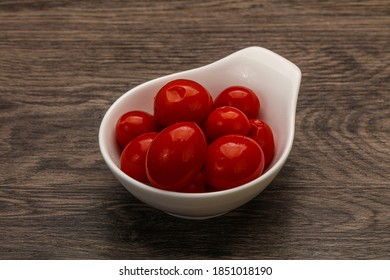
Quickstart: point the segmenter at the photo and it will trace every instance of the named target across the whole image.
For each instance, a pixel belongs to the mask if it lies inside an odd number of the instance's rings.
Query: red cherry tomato
[[[193,180],[190,184],[183,189],[182,192],[191,193],[202,193],[206,192],[206,178],[203,172],[200,172]]]
[[[125,148],[128,143],[134,138],[144,133],[150,132],[154,132],[158,130],[158,125],[153,115],[143,111],[129,111],[121,116],[116,125],[116,139],[122,149]]]
[[[206,133],[210,139],[214,140],[224,135],[233,134],[247,135],[250,127],[249,125],[249,121],[245,114],[237,108],[230,106],[223,106],[215,109],[211,112],[207,119],[206,124]]]
[[[154,114],[159,123],[166,126],[179,122],[195,122],[200,125],[205,120],[212,109],[213,105],[213,101],[209,92],[201,85],[195,81],[182,79],[170,81],[160,89],[155,97],[154,104]]]
[[[146,168],[145,164],[147,151],[151,143],[155,138],[159,134],[156,132],[152,132],[148,133],[145,133],[136,137],[130,141],[123,151],[121,155],[120,162],[120,166],[121,170],[134,179],[144,183],[149,183],[146,173]]]
[[[151,185],[157,188],[173,191],[181,191],[190,184],[199,173],[205,161],[207,148],[206,140],[202,130],[193,122],[180,122],[172,125],[164,129],[154,140],[149,147],[146,158],[146,165],[147,175]]]
[[[220,93],[216,98],[214,102],[215,107],[227,106],[231,106],[235,107],[239,109],[250,119],[257,118],[259,113],[260,107],[260,101],[256,94],[250,89],[242,86],[234,86],[227,88]]]
[[[255,179],[261,175],[264,167],[264,155],[259,145],[252,139],[248,137],[240,135],[225,135],[212,142],[207,151],[207,157],[205,167],[206,180],[208,185],[215,190],[224,190],[236,187],[249,182]]]
[[[268,124],[263,121],[259,119],[254,119],[250,120],[250,129],[248,135],[249,137],[253,139],[259,144],[263,151],[265,158],[265,169],[269,166],[274,156],[275,150],[275,145],[274,140],[273,133],[271,129]]]

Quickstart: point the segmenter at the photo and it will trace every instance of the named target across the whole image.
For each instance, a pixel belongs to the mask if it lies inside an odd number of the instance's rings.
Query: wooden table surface
[[[363,1],[194,1],[91,1],[14,0],[0,2],[0,259],[339,259],[390,259],[390,113],[389,104],[390,4],[386,0]],[[111,104],[128,89],[156,77],[204,65],[248,46],[260,46],[273,50],[298,65],[303,73],[297,109],[296,130],[294,145],[285,166],[268,188],[251,202],[221,217],[202,221],[185,220],[173,217],[145,205],[129,194],[115,179],[102,160],[97,139],[99,125],[104,114]]]

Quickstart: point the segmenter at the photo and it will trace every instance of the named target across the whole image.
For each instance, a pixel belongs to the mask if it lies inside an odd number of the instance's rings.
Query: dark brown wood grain
[[[204,1],[72,1],[19,0],[0,2],[0,259],[315,259],[390,259],[390,111],[389,107],[390,7],[387,1]],[[153,78],[207,64],[242,48],[254,45],[265,47],[284,56],[299,66],[303,74],[297,110],[295,142],[290,157],[279,175],[265,191],[251,202],[228,214],[211,220],[193,221],[178,219],[151,208],[131,196],[115,179],[106,167],[100,155],[97,139],[99,124],[109,105],[130,88]]]

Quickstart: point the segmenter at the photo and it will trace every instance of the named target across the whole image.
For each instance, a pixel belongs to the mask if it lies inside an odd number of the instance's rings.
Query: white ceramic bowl
[[[151,206],[173,215],[185,218],[198,219],[204,219],[224,214],[246,203],[255,197],[266,188],[278,173],[284,164],[292,148],[295,126],[295,112],[301,78],[301,72],[297,66],[272,51],[259,47],[249,47],[203,67],[158,78],[140,85],[128,91],[112,104],[102,120],[99,132],[99,143],[102,155],[108,167],[121,184],[134,196],[145,203]],[[130,110],[143,110],[153,114],[153,102],[155,94],[166,83],[177,78],[191,79],[197,81],[207,88],[214,97],[226,87],[234,85],[241,85],[252,89],[257,93],[261,101],[260,118],[266,121],[273,129],[276,149],[274,158],[269,168],[258,178],[246,184],[229,190],[207,193],[182,193],[160,190],[134,180],[121,171],[119,167],[120,153],[115,138],[115,125],[120,116]]]

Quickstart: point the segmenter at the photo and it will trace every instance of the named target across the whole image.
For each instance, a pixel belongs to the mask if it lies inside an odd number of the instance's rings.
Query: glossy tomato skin
[[[263,151],[265,158],[265,169],[268,168],[274,156],[275,152],[275,145],[274,138],[272,130],[268,124],[262,120],[258,119],[251,119],[250,122],[250,129],[248,135],[249,137],[253,139],[259,144]]]
[[[145,164],[147,151],[151,143],[155,138],[159,134],[156,132],[151,132],[142,134],[132,139],[125,148],[122,152],[120,160],[120,166],[121,170],[129,176],[143,183],[149,183],[146,172],[146,166]]]
[[[143,111],[139,111],[135,110],[136,111],[130,111],[122,115],[118,121],[116,125],[116,139],[121,148],[124,149],[129,142],[134,138],[144,133],[151,132],[156,132],[159,128],[154,116],[148,113]]]
[[[213,107],[213,100],[209,92],[200,84],[192,80],[178,79],[165,84],[158,92],[155,97],[154,104],[154,114],[159,123],[164,126],[168,126],[178,122],[195,122],[200,125],[207,117]]]
[[[206,121],[206,134],[212,141],[224,135],[233,134],[247,135],[250,127],[248,118],[246,116],[243,112],[236,108],[231,106],[223,106],[215,109],[211,112]]]
[[[206,192],[207,187],[206,182],[206,178],[203,172],[200,172],[193,180],[190,184],[182,189],[182,192],[191,193],[202,193]]]
[[[203,132],[195,122],[181,122],[169,126],[160,132],[151,144],[148,150],[146,158],[146,164],[147,176],[152,186],[161,189],[180,192],[189,185],[200,172],[205,161],[207,148],[206,140]]]
[[[250,89],[243,86],[233,86],[227,88],[220,93],[216,98],[214,102],[214,107],[228,106],[232,106],[237,108],[241,110],[249,119],[257,118],[259,113],[260,107],[260,101],[256,94]]]
[[[264,168],[264,155],[259,145],[252,139],[248,137],[240,135],[226,135],[217,139],[208,147],[205,168],[206,180],[208,185],[215,191],[230,189],[245,184],[255,179],[261,175]]]

